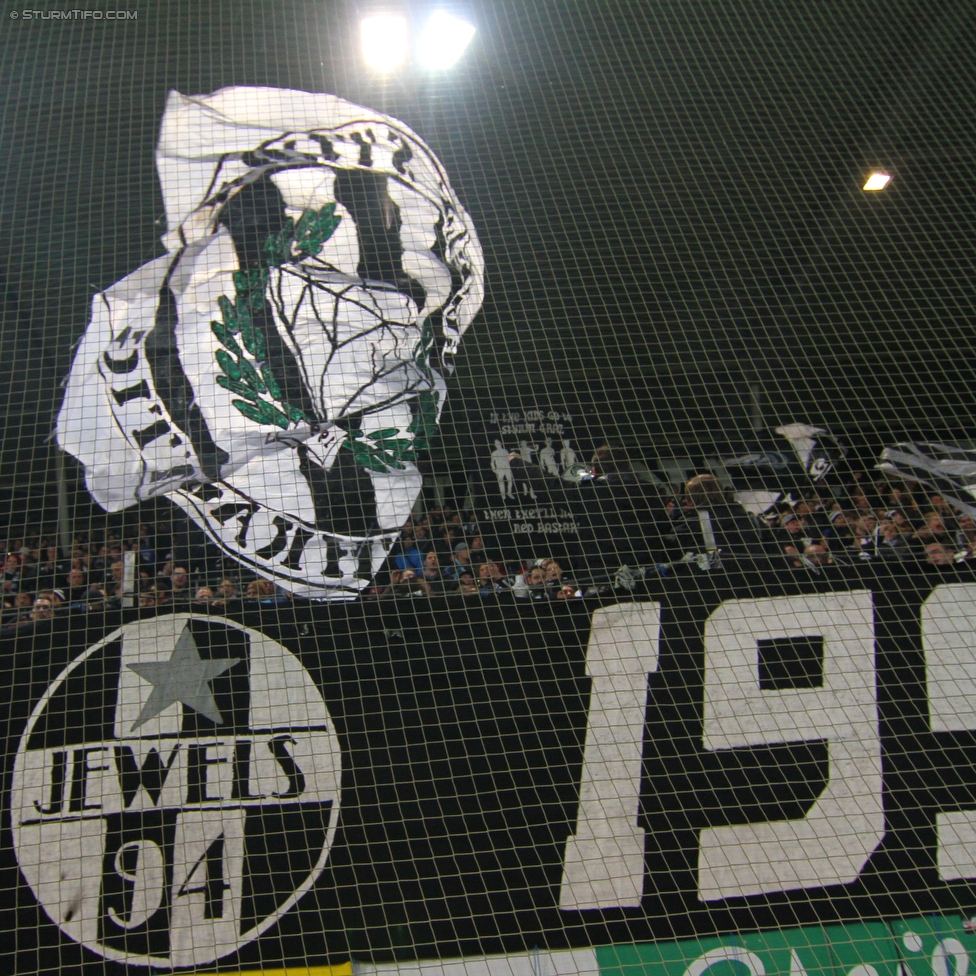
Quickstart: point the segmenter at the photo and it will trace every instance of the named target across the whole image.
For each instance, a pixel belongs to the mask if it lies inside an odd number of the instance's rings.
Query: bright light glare
[[[432,15],[425,28],[419,42],[417,56],[421,66],[430,69],[446,69],[452,67],[459,59],[475,34],[475,27],[464,21],[443,11],[437,11]]]
[[[885,188],[891,179],[891,175],[881,172],[872,172],[863,187],[864,191],[879,191]]]
[[[361,25],[362,44],[364,59],[370,67],[379,71],[387,71],[395,69],[406,60],[408,48],[407,35],[407,22],[404,16],[393,14],[378,14],[362,19]]]

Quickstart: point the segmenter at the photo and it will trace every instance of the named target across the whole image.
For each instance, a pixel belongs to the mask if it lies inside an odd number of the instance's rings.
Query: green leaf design
[[[233,380],[240,380],[243,372],[237,362],[224,350],[217,350],[215,354],[215,358],[226,376]]]
[[[282,389],[267,361],[268,350],[266,337],[254,319],[264,306],[270,267],[279,267],[287,262],[318,254],[339,225],[341,217],[335,215],[336,203],[331,203],[316,211],[306,211],[297,223],[289,217],[279,233],[269,237],[263,247],[263,255],[269,267],[235,271],[232,276],[235,292],[234,301],[222,294],[217,301],[224,322],[211,321],[211,330],[223,347],[214,353],[221,372],[216,379],[220,386],[246,399],[231,401],[235,408],[247,418],[259,424],[273,424],[285,430],[289,425],[309,422],[302,410],[284,401]],[[378,456],[393,458],[394,464],[401,448],[385,436],[379,439],[383,449],[370,445],[363,445],[371,464],[382,464]],[[375,466],[372,470],[388,470]],[[263,398],[269,396],[273,403]]]
[[[216,379],[218,384],[229,391],[245,397],[256,402],[259,400],[257,393],[238,380],[233,379],[225,375],[218,375]]]
[[[266,269],[234,272],[235,300],[233,304],[227,296],[219,296],[218,303],[224,322],[211,321],[211,330],[224,348],[215,351],[215,358],[222,372],[215,377],[220,386],[247,399],[231,401],[244,416],[260,424],[273,424],[286,430],[290,424],[308,422],[301,410],[283,401],[283,392],[267,361],[267,342],[261,329],[254,324],[254,312],[263,307],[268,277]],[[269,394],[276,404],[260,399],[262,394]],[[245,349],[234,339],[238,334]]]
[[[242,357],[239,361],[239,365],[241,372],[241,379],[257,393],[263,393],[267,392],[267,388],[263,381],[249,361]]]
[[[283,393],[268,364],[263,364],[261,368],[261,374],[264,381],[270,394],[275,400],[280,401],[283,399]]]
[[[291,250],[291,245],[294,239],[295,226],[292,219],[288,218],[280,232],[268,238],[263,247],[264,256],[269,266],[278,267],[292,259]]]
[[[414,437],[415,447],[420,450],[426,450],[430,448],[432,439],[437,432],[437,406],[440,398],[436,391],[424,391],[417,397],[414,417],[407,429]]]
[[[227,331],[232,335],[236,335],[239,329],[236,311],[234,306],[226,296],[222,295],[218,297],[218,304],[224,320],[224,325]]]
[[[229,350],[237,356],[242,354],[240,347],[229,330],[219,322],[211,321],[211,328],[218,340]]]
[[[317,255],[326,241],[332,236],[341,221],[341,216],[335,216],[336,204],[331,202],[317,211],[309,210],[304,212],[296,225],[292,218],[288,218],[278,234],[270,236],[264,245],[263,252],[269,267],[279,267],[287,262]]]
[[[349,431],[341,447],[351,451],[359,465],[370,470],[386,473],[392,470],[405,470],[405,462],[414,462],[416,458],[413,441],[409,438],[396,437],[402,432],[397,428],[388,428],[366,435],[360,430]]]
[[[285,413],[276,407],[264,401],[259,401],[254,404],[239,400],[233,400],[231,404],[245,416],[261,424],[274,424],[283,429],[287,429],[289,420]]]
[[[235,271],[232,276],[234,284],[238,307],[244,307],[250,310],[258,310],[264,305],[265,292],[269,275],[266,269]]]
[[[335,216],[336,203],[326,205],[318,211],[306,211],[301,217],[295,230],[295,248],[304,256],[314,256],[320,252],[324,244],[333,234],[341,222],[341,216]]]

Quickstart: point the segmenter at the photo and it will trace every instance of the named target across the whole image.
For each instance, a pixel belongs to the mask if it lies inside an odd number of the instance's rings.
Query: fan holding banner
[[[317,598],[348,597],[366,586],[410,513],[423,483],[415,460],[438,425],[453,354],[483,299],[483,259],[477,236],[439,161],[415,133],[398,121],[331,95],[258,88],[228,88],[200,98],[171,93],[162,122],[156,160],[170,229],[162,240],[168,251],[94,297],[90,324],[76,352],[57,425],[58,444],[83,464],[89,492],[110,513],[163,494],[181,508],[225,554],[297,595]]]

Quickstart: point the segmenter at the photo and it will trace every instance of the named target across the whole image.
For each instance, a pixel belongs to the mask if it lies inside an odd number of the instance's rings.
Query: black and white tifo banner
[[[670,579],[630,603],[415,601],[330,604],[230,618],[185,614],[42,620],[0,648],[6,664],[4,822],[0,852],[0,971],[105,973],[261,968],[589,947],[767,928],[970,910],[976,903],[976,577],[966,569],[895,575],[870,567],[781,580]]]
[[[542,552],[572,550],[579,535],[578,514],[568,505],[541,495],[509,458],[516,453],[528,464],[534,465],[550,478],[558,479],[581,470],[585,461],[574,430],[574,416],[565,406],[523,404],[515,407],[497,406],[485,414],[475,439],[477,458],[473,491],[479,524],[491,551],[511,560],[536,551]]]

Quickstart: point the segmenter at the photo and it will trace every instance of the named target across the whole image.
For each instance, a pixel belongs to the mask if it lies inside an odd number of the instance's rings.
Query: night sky
[[[820,0],[816,3],[666,0],[472,0],[465,8],[479,29],[471,48],[454,70],[434,78],[410,69],[383,81],[360,65],[356,5],[322,0],[199,3],[123,0],[100,7],[138,10],[137,22],[28,22],[7,16],[24,5],[0,4],[0,94],[2,133],[0,268],[3,302],[0,410],[4,412],[0,506],[50,511],[54,473],[50,435],[74,344],[85,328],[91,295],[161,252],[162,210],[152,153],[168,90],[200,95],[228,85],[261,85],[329,92],[389,113],[412,125],[440,156],[483,241],[488,301],[462,344],[445,419],[445,445],[463,444],[469,429],[491,405],[550,402],[569,405],[593,432],[646,452],[747,434],[758,407],[764,422],[810,421],[859,438],[882,440],[921,428],[956,436],[971,430],[976,386],[973,361],[976,6],[969,0]],[[859,189],[875,165],[895,175],[891,187],[877,195]]]

